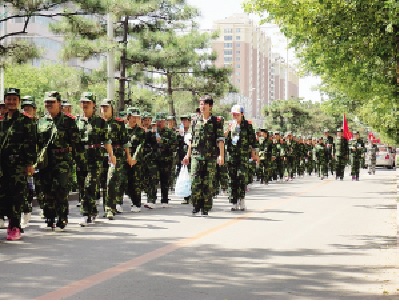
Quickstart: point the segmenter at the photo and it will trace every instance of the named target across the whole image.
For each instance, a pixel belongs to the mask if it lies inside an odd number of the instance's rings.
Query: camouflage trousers
[[[271,165],[269,160],[263,159],[265,160],[260,160],[258,169],[259,173],[259,178],[262,184],[263,183],[268,183],[270,175],[270,165]]]
[[[246,171],[248,166],[244,160],[228,160],[229,182],[229,202],[233,204],[237,204],[238,199],[245,199],[245,191],[247,184],[246,175]]]
[[[213,198],[214,188],[213,183],[215,178],[216,172],[216,158],[211,160],[206,160],[204,158],[193,156],[191,160],[191,178],[192,184],[191,201],[195,209],[199,210],[202,208],[205,210],[211,210],[213,203]]]
[[[351,176],[359,177],[360,172],[361,160],[360,158],[353,158],[351,164]]]
[[[317,174],[319,177],[328,176],[328,160],[317,160],[316,164]]]
[[[27,183],[25,171],[25,167],[17,165],[7,164],[2,163],[2,167],[3,175],[0,179],[0,218],[4,219],[4,216],[7,216],[9,223],[9,228],[20,228],[21,216],[22,207],[25,202],[26,195],[27,189]]]
[[[159,183],[159,174],[155,160],[148,158],[143,163],[142,171],[143,189],[144,189],[146,194],[147,194],[147,203],[155,203],[157,198],[157,191]]]
[[[287,156],[286,161],[286,169],[285,176],[287,176],[293,178],[296,169],[295,166],[295,161],[293,156]]]
[[[106,212],[111,211],[116,214],[116,204],[120,204],[124,202],[123,201],[124,189],[122,188],[124,181],[122,180],[126,178],[125,169],[125,161],[124,154],[120,153],[119,154],[115,154],[116,158],[116,165],[114,166],[110,165],[108,170],[107,183],[107,192],[105,210]]]
[[[141,180],[142,174],[141,169],[142,165],[139,163],[135,163],[137,164],[132,167],[131,167],[127,164],[125,164],[125,168],[127,176],[126,190],[126,194],[128,195],[131,200],[133,205],[137,207],[141,207],[141,198],[142,184]]]
[[[347,161],[344,157],[338,156],[336,158],[336,177],[344,178],[344,172]]]
[[[217,164],[216,167],[216,171],[214,179],[214,196],[219,195],[221,188],[223,191],[227,190],[228,186],[228,175],[227,166],[225,165],[221,166]]]
[[[82,177],[78,174],[78,178],[80,176],[80,180],[83,178],[84,180],[84,187],[81,195],[82,199],[80,211],[83,216],[96,216],[98,213],[98,209],[96,205],[97,194],[99,190],[100,184],[100,180],[102,169],[102,160],[92,160],[94,159],[88,161],[88,172],[86,177]],[[78,184],[81,185],[81,182]]]
[[[173,172],[173,164],[172,160],[157,160],[157,168],[159,172],[159,178],[161,193],[161,203],[168,203],[169,199],[168,200],[169,189],[171,185],[173,176],[172,174]]]
[[[68,200],[69,192],[69,188],[70,170],[68,164],[62,164],[60,165],[50,166],[40,171],[42,180],[41,182],[41,186],[44,197],[43,213],[46,219],[53,220],[57,217],[63,220],[67,220],[69,212],[69,204]]]

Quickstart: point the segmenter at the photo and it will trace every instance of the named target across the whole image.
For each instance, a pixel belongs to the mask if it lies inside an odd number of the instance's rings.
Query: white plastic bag
[[[179,197],[187,197],[191,195],[191,179],[188,171],[188,167],[185,165],[183,165],[180,170],[179,176],[177,178],[175,188],[175,195]]]

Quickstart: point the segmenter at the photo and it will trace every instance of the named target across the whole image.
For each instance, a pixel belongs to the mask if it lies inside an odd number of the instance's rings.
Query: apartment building
[[[218,55],[215,65],[218,67],[231,67],[233,71],[231,80],[239,91],[239,94],[232,95],[231,103],[241,102],[244,104],[246,116],[250,118],[259,126],[263,125],[262,109],[274,100],[284,99],[299,96],[299,78],[292,67],[287,67],[284,58],[280,55],[272,52],[272,38],[267,35],[265,31],[245,14],[239,13],[214,22],[213,29],[218,31],[220,35],[212,44],[212,48]]]

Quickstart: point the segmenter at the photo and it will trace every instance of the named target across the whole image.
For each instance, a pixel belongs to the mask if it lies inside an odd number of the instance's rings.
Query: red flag
[[[350,140],[352,138],[352,134],[349,130],[348,124],[345,113],[344,112],[343,123],[343,137],[348,140]]]

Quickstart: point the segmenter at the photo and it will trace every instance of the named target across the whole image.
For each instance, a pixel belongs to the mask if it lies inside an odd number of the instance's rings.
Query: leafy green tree
[[[325,91],[341,104],[343,102],[361,117],[363,121],[399,143],[396,110],[393,114],[391,109],[397,109],[398,94],[399,48],[399,7],[395,0],[381,1],[368,0],[356,1],[332,0],[301,0],[295,1],[273,0],[248,0],[245,4],[246,11],[262,14],[267,12],[268,16],[263,20],[275,22],[290,41],[291,47],[295,47],[297,55],[301,61],[303,70],[320,76],[323,82]]]

